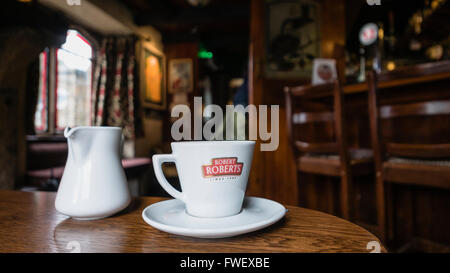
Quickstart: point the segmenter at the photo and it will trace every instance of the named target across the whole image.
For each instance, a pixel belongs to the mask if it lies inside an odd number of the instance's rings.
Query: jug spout
[[[68,140],[70,138],[77,129],[77,128],[66,127],[64,131],[64,138],[65,136]]]
[[[81,134],[78,138],[76,132],[86,129],[82,127],[69,128],[71,127],[66,127],[64,131],[64,135],[67,139],[69,151],[69,156],[73,160],[75,164],[82,164],[88,156],[91,144],[90,139],[84,138]]]

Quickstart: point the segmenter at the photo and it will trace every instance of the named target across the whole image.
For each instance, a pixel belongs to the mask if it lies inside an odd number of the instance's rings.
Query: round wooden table
[[[130,206],[124,212],[109,218],[92,221],[80,221],[71,219],[57,212],[54,207],[55,193],[39,192],[0,191],[0,252],[69,252],[74,249],[83,252],[238,252],[358,252],[367,253],[376,250],[378,245],[381,252],[385,252],[385,248],[381,245],[376,237],[361,227],[347,221],[331,215],[316,211],[287,205],[288,211],[284,219],[273,225],[262,230],[230,238],[220,239],[202,239],[179,236],[166,233],[158,230],[145,223],[141,216],[142,210],[148,205],[163,200],[163,198],[145,197],[135,198]]]

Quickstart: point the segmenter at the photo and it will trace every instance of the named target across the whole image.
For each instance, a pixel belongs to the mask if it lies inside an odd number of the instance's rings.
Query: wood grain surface
[[[376,237],[361,227],[349,222],[331,215],[299,207],[287,206],[288,211],[284,219],[268,228],[247,234],[225,239],[200,239],[173,235],[158,230],[146,224],[141,216],[142,210],[147,206],[164,199],[153,197],[145,197],[135,198],[130,206],[124,211],[112,217],[93,221],[81,221],[72,219],[57,212],[54,207],[55,193],[38,192],[0,191],[0,252],[70,252],[78,248],[82,252],[196,252],[204,253],[209,252],[357,252],[368,253],[367,244],[371,241],[379,241]],[[381,251],[385,253],[385,249],[381,245]]]

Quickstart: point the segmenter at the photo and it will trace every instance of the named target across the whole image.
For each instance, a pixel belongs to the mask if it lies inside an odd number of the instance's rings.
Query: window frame
[[[39,83],[38,90],[43,92],[42,94],[38,94],[38,100],[42,100],[43,108],[45,111],[40,112],[41,118],[42,123],[40,127],[36,127],[36,124],[34,124],[36,133],[44,133],[48,131],[48,120],[49,116],[48,109],[48,70],[49,50],[46,48],[44,51],[40,53],[39,58]],[[39,104],[36,104],[36,108],[37,106]],[[42,55],[42,60],[41,58]]]

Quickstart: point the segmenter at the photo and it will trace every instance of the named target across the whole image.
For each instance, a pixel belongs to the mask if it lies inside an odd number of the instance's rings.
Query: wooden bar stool
[[[344,117],[343,97],[340,84],[336,81],[332,83],[319,85],[309,85],[294,87],[285,87],[286,112],[288,133],[295,156],[297,170],[301,172],[336,177],[341,178],[339,199],[342,217],[346,219],[352,219],[353,196],[352,193],[352,175],[362,175],[371,173],[373,169],[372,152],[366,149],[349,149],[347,144]],[[332,142],[325,142],[313,141],[315,142],[302,141],[302,133],[295,130],[295,127],[309,123],[324,123],[329,122],[334,124],[332,133],[334,136]],[[333,109],[329,110],[315,102],[311,102],[312,99],[324,97],[332,98]],[[314,104],[317,111],[309,112],[303,105],[309,104]]]
[[[373,71],[368,72],[369,98],[369,112],[371,127],[372,146],[374,150],[374,156],[376,171],[376,185],[377,215],[379,234],[382,240],[392,239],[393,235],[393,202],[391,196],[391,184],[431,187],[445,189],[450,189],[450,143],[428,144],[418,143],[416,139],[411,143],[399,143],[394,140],[387,140],[382,131],[387,129],[381,126],[381,120],[393,120],[399,118],[410,118],[422,116],[450,115],[450,100],[440,100],[405,103],[386,103],[386,99],[380,106],[380,93],[388,88],[391,93],[395,90],[410,90],[408,83],[419,77],[428,77],[427,84],[436,83],[444,79],[438,75],[450,72],[450,62],[443,65],[419,65],[379,74]],[[387,83],[395,83],[395,86],[391,86]]]

